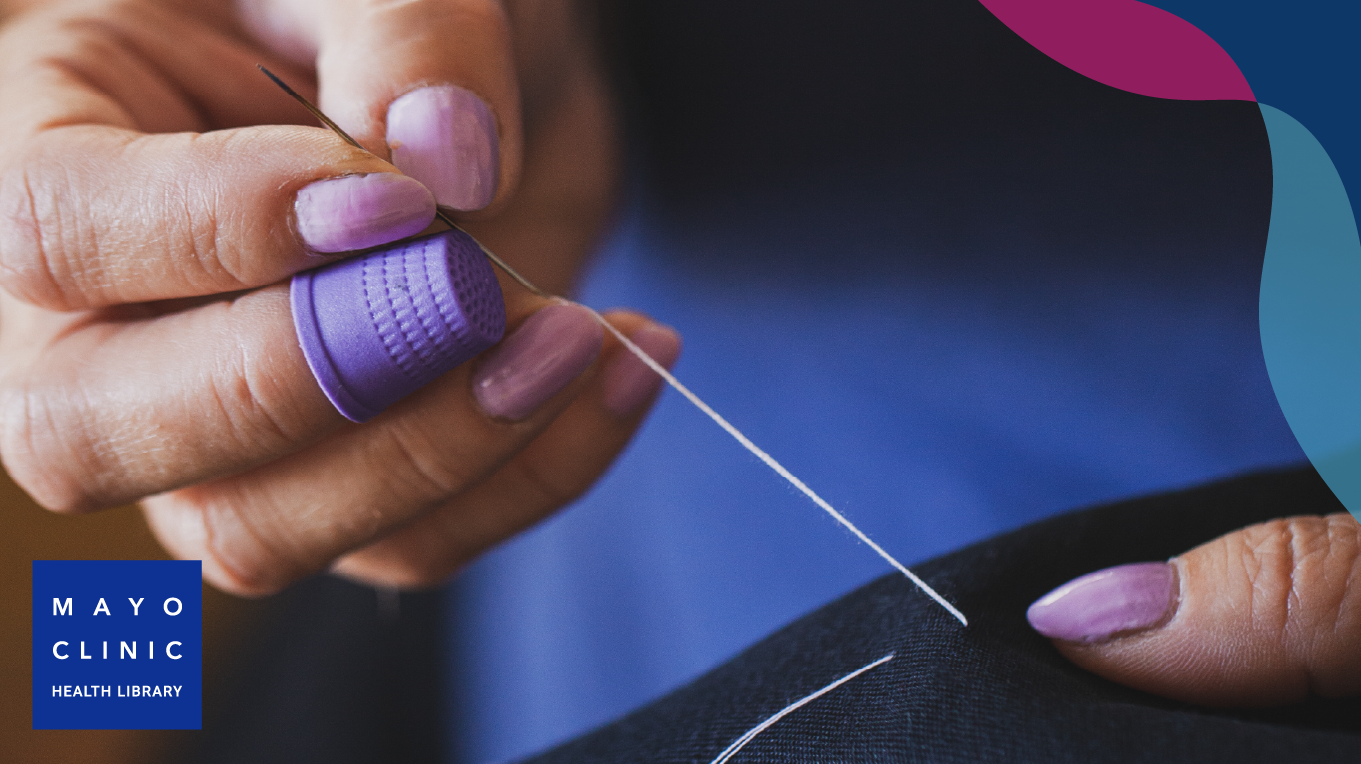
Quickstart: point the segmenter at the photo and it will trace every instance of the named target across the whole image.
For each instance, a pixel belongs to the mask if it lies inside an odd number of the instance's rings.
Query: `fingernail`
[[[477,210],[487,206],[495,196],[499,166],[498,140],[495,121],[490,109],[478,96],[460,87],[445,85],[420,88],[397,98],[388,109],[387,136],[394,165],[429,188],[440,205],[466,211]]]
[[[1165,621],[1175,609],[1176,576],[1174,567],[1170,563],[1155,562],[1132,564],[1109,568],[1079,577],[1055,589],[1031,605],[1026,617],[1035,630],[1047,637],[1077,642],[1097,642],[1116,636],[1153,627]]]
[[[528,319],[484,360],[473,381],[474,395],[484,411],[493,416],[513,420],[524,419],[584,371],[597,357],[603,341],[603,330],[584,307],[568,304],[557,304],[541,309]]]
[[[655,395],[663,382],[660,376],[626,349],[619,352],[602,371],[605,407],[618,417],[628,417]],[[656,324],[649,324],[629,335],[631,341],[665,368],[670,369],[679,356],[681,344],[679,335],[672,329]]]
[[[417,180],[394,173],[373,173],[340,177],[314,182],[300,190],[294,203],[298,230],[305,244],[317,252],[330,253],[375,247],[420,233],[434,220],[435,202],[429,191]]]

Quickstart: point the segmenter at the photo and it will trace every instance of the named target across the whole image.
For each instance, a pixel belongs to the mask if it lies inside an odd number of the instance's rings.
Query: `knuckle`
[[[389,427],[386,432],[390,450],[396,457],[394,464],[401,465],[401,469],[393,469],[389,472],[388,481],[392,487],[392,495],[403,499],[405,503],[415,506],[422,506],[445,499],[461,492],[477,478],[473,467],[486,459],[466,458],[435,442],[436,435],[425,430],[422,423],[412,422],[408,419]]]
[[[1355,645],[1361,636],[1361,532],[1361,526],[1354,517],[1345,512],[1320,518],[1319,537],[1315,544],[1320,548],[1311,556],[1312,568],[1307,579],[1296,582],[1309,612],[1313,613],[1317,633],[1341,638],[1348,644]]]
[[[0,382],[0,456],[9,475],[36,503],[54,512],[72,514],[89,511],[100,507],[86,481],[81,479],[85,450],[67,446],[60,434],[66,432],[80,433],[78,428],[68,431],[53,426],[54,416],[41,396],[30,386],[8,378]]]
[[[16,298],[40,306],[59,310],[71,308],[61,281],[57,275],[63,269],[57,260],[66,217],[61,201],[54,195],[43,190],[44,185],[35,175],[34,166],[11,163],[0,172],[0,286]]]
[[[195,268],[184,277],[191,283],[202,280],[201,288],[224,291],[260,286],[277,279],[280,274],[270,266],[267,258],[250,257],[239,243],[243,233],[253,240],[252,222],[241,219],[242,209],[226,200],[225,189],[217,185],[206,185],[196,179],[198,186],[186,181],[177,194],[178,205],[173,214],[183,222],[170,226],[171,230],[179,231]],[[186,135],[183,139],[194,144],[193,150],[209,166],[230,166],[258,150],[251,146],[251,132],[238,129]]]
[[[216,586],[231,593],[243,596],[263,596],[279,591],[292,581],[312,571],[279,539],[267,540],[268,536],[252,524],[250,514],[242,510],[238,503],[219,499],[198,501],[190,499],[185,510],[198,514],[201,519],[203,539],[201,552],[205,563],[205,573]]]
[[[1284,520],[1272,520],[1246,529],[1235,537],[1236,556],[1249,590],[1247,601],[1249,622],[1253,629],[1274,634],[1285,634],[1290,614],[1295,564],[1294,558],[1293,527]]]
[[[256,274],[247,273],[242,248],[231,243],[243,231],[223,224],[219,216],[233,205],[223,203],[224,188],[193,171],[168,177],[158,172],[152,175],[153,194],[127,198],[119,204],[134,211],[128,215],[149,220],[155,233],[154,237],[139,237],[128,229],[112,224],[105,226],[110,241],[109,248],[139,253],[144,262],[155,262],[165,268],[175,291],[196,294],[227,292],[263,285],[279,277],[273,272],[267,280],[255,279]],[[150,150],[196,157],[206,165],[231,166],[227,145],[237,142],[240,131],[221,131],[209,134],[186,133],[171,137],[159,136],[135,138],[124,147],[129,165],[139,163],[139,156]],[[147,267],[129,259],[127,266],[140,272]],[[158,287],[153,295],[137,292],[137,298],[159,296],[164,287]],[[107,283],[117,280],[110,276],[104,279]]]
[[[26,302],[54,310],[74,310],[118,302],[172,296],[162,282],[175,285],[169,291],[205,294],[260,286],[277,280],[281,274],[269,258],[255,256],[238,242],[260,232],[231,199],[230,189],[191,173],[167,171],[142,161],[151,152],[223,157],[221,164],[246,152],[247,131],[221,131],[209,135],[143,136],[97,132],[78,127],[55,127],[19,146],[0,172],[0,287]],[[117,166],[147,166],[135,180],[112,182],[100,179]],[[86,158],[76,163],[69,159],[72,152],[86,152]]]
[[[211,537],[205,504],[196,497],[194,488],[147,498],[140,503],[148,525],[167,552],[176,559],[201,560],[204,579],[222,591],[241,596],[250,596],[259,592],[246,577],[242,576],[230,565],[226,564],[210,541]]]
[[[237,445],[234,451],[241,453],[284,453],[300,442],[306,429],[305,424],[301,432],[294,426],[302,416],[296,406],[290,405],[287,388],[281,387],[275,375],[243,345],[238,346],[239,355],[223,374],[214,376],[207,390],[218,413],[215,418],[224,423]]]
[[[1258,631],[1256,643],[1279,653],[1280,664],[1307,685],[1311,693],[1331,697],[1350,695],[1361,689],[1361,678],[1355,670],[1355,646],[1361,638],[1361,526],[1351,516],[1343,513],[1326,517],[1300,517],[1281,519],[1242,531],[1244,564],[1254,570],[1252,605],[1255,617],[1248,626]]]
[[[263,571],[249,570],[241,571],[227,566],[217,558],[213,550],[206,550],[203,556],[204,570],[203,576],[216,588],[231,595],[248,598],[269,596],[282,590],[283,586],[275,583],[276,578]]]
[[[583,485],[578,481],[555,474],[550,470],[537,465],[530,460],[525,460],[519,471],[523,485],[532,495],[534,504],[547,510],[555,509],[576,499],[585,491],[589,483]]]
[[[1355,549],[1347,550],[1335,542],[1335,523],[1328,517],[1302,516],[1274,520],[1244,529],[1239,535],[1239,561],[1251,590],[1250,611],[1252,626],[1283,636],[1314,634],[1322,624],[1336,624],[1340,616],[1343,598],[1339,596],[1355,563]]]
[[[275,593],[300,578],[321,568],[326,562],[309,542],[309,528],[315,524],[324,509],[314,503],[284,507],[255,481],[232,479],[205,482],[147,497],[140,502],[150,527],[164,547],[176,558],[202,560],[204,578],[216,588],[238,596],[255,597]]]

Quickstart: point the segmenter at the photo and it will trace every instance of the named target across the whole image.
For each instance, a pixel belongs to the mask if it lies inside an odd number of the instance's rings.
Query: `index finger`
[[[315,49],[320,88],[320,107],[363,144],[430,188],[440,204],[463,212],[497,206],[512,194],[520,172],[522,136],[520,98],[509,19],[497,0],[416,0],[399,4],[374,0],[285,0],[271,3],[253,2],[245,4],[247,22],[266,37],[304,40]]]
[[[23,300],[56,310],[221,293],[265,285],[326,262],[320,255],[375,246],[421,232],[434,218],[434,200],[422,185],[379,158],[350,147],[322,129],[287,126],[250,127],[199,133],[192,129],[212,122],[207,115],[244,98],[231,87],[216,105],[179,95],[160,72],[172,70],[179,60],[178,46],[215,50],[243,65],[244,51],[214,29],[170,16],[149,32],[118,16],[120,6],[85,15],[44,17],[12,24],[0,37],[0,285]],[[297,109],[251,66],[248,72],[275,101]],[[171,127],[181,132],[148,135],[143,129]],[[85,74],[101,69],[102,83]]]

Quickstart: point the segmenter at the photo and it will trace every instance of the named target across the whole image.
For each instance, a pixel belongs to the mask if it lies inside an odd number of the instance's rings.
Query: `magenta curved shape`
[[[1155,97],[1185,100],[1256,100],[1245,78],[1227,53],[1203,31],[1169,12],[1132,0],[980,0],[997,18],[1040,51],[1082,75],[1122,90]]]

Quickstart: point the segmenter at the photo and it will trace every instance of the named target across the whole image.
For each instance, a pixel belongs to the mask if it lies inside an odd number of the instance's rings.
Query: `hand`
[[[1252,526],[1219,538],[1168,561],[1120,566],[1084,576],[1063,585],[1032,605],[1028,614],[1032,627],[1054,639],[1059,650],[1076,664],[1113,681],[1173,699],[1210,706],[1270,706],[1300,701],[1311,695],[1333,698],[1361,694],[1361,525],[1347,513],[1319,517],[1295,517]]]
[[[328,566],[365,581],[402,586],[435,583],[488,546],[545,516],[587,488],[630,437],[659,384],[577,307],[554,305],[507,286],[508,332],[503,343],[361,426],[344,422],[308,371],[291,324],[286,278],[347,252],[416,234],[430,223],[436,201],[469,210],[468,226],[491,247],[551,291],[565,290],[609,213],[618,175],[612,116],[584,13],[565,0],[501,5],[491,0],[253,2],[238,7],[226,0],[105,0],[46,5],[11,18],[0,32],[0,454],[12,476],[42,504],[60,512],[82,512],[142,499],[152,527],[172,554],[203,559],[206,578],[233,593],[266,593]],[[320,127],[253,68],[260,61],[320,103],[374,154],[354,150]],[[635,314],[613,313],[609,319],[667,362],[679,352],[676,334]]]

